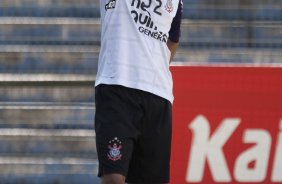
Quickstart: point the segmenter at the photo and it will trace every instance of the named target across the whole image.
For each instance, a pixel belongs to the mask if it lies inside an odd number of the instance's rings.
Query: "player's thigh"
[[[134,123],[136,121],[142,116],[139,112],[139,110],[135,104],[134,100],[130,99],[133,97],[127,91],[131,91],[125,88],[120,86],[110,85],[103,85],[96,87],[96,110],[95,121],[96,143],[98,157],[99,163],[99,172],[98,176],[102,176],[108,174],[120,174],[126,177],[128,169],[133,148],[134,140],[137,136],[138,132]]]
[[[171,103],[168,101],[162,98],[154,96],[155,97],[151,98],[146,111],[146,116],[143,120],[142,133],[137,142],[133,152],[128,175],[127,181],[133,183],[169,183],[170,163],[171,137],[172,116],[171,107]]]

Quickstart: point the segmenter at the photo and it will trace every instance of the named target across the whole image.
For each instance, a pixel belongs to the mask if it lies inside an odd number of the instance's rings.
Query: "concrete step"
[[[66,74],[89,75],[95,75],[97,71],[98,65],[98,53],[60,53],[62,54],[56,53],[20,53],[0,52],[0,73],[31,74]]]
[[[44,18],[0,18],[0,25],[6,25],[1,27],[0,28],[0,33],[3,35],[0,39],[0,44],[6,45],[8,44],[27,45],[25,44],[34,45],[90,45],[88,46],[97,45],[100,43],[100,29],[99,20],[95,19],[76,19],[64,18],[60,19]],[[182,37],[181,39],[182,45],[193,46],[234,47],[282,47],[281,21],[217,21],[219,20],[209,21],[205,20],[199,21],[184,19],[182,25]],[[57,62],[59,57],[57,57],[53,54],[48,56],[47,54],[41,56],[34,53],[33,55],[22,57],[28,62],[35,62],[39,65],[37,61],[42,59],[50,63]],[[96,49],[92,57],[95,57],[97,62],[99,49]],[[61,57],[69,59],[71,57],[75,59],[77,58],[72,55],[62,55]],[[89,66],[92,60],[87,60]],[[43,64],[42,65],[46,68],[50,67]]]
[[[49,84],[44,86],[44,81],[40,81],[36,82],[37,85],[33,85],[32,81],[27,81],[23,84],[24,82],[22,77],[18,79],[23,81],[14,81],[18,84],[12,85],[13,81],[15,78],[7,80],[7,85],[2,84],[2,86],[0,81],[0,106],[3,105],[17,105],[16,102],[19,102],[19,106],[25,102],[35,103],[36,102],[46,102],[50,103],[55,102],[57,107],[61,103],[94,103],[95,99],[94,79],[91,85],[81,85],[82,81],[77,81],[78,85],[73,85],[73,83],[66,85],[54,82],[55,81],[50,81]],[[0,73],[0,78],[3,83],[4,79],[2,78]],[[1,109],[0,107],[0,112],[6,108],[4,107]],[[11,83],[8,85],[9,81]],[[12,77],[13,75],[9,75]]]
[[[255,49],[247,48],[224,48],[226,49],[218,48],[213,48],[201,47],[203,48],[195,47],[184,49],[179,49],[171,65],[202,65],[213,64],[217,65],[221,64],[224,65],[228,64],[230,67],[230,64],[239,65],[253,65],[251,66],[257,65],[264,66],[262,65],[269,66],[281,66],[282,62],[281,57],[282,57],[282,53],[280,48],[264,48],[266,49],[259,48]]]
[[[1,184],[65,184],[98,184],[97,171],[98,167],[96,159],[83,158],[61,157],[11,157],[0,157],[0,172]]]
[[[66,1],[62,0],[46,0],[42,1],[34,0],[23,0],[19,1],[15,0],[3,0],[0,5],[1,9],[0,16],[26,16],[49,17],[89,17],[98,16],[99,14],[98,4],[99,0],[79,0],[81,1],[70,0]]]
[[[282,48],[282,26],[281,22],[275,22],[255,21],[253,22],[245,21],[198,21],[184,20],[182,27],[182,34],[181,41],[182,45],[185,45],[191,47],[221,47],[225,48],[232,47],[232,48],[237,47],[266,48]]]
[[[14,0],[2,0],[1,6],[4,7],[18,7],[27,6],[46,7],[52,6],[63,7],[70,7],[68,6],[74,7],[78,7],[90,5],[95,5],[99,3],[99,0],[78,0],[80,1],[74,0],[46,0],[42,1],[34,0],[20,0],[22,1]]]
[[[5,45],[10,44],[20,44],[39,45],[37,44],[46,45],[54,45],[52,44],[61,45],[89,45],[98,44],[100,41],[100,28],[98,19],[78,18],[37,18],[17,17],[19,18],[11,17],[0,17],[0,43]]]
[[[0,70],[1,74],[13,73],[16,74],[65,74],[88,75],[95,75],[97,71],[98,64],[99,50],[98,46],[47,46],[15,45],[0,45]]]
[[[218,0],[214,1],[208,0],[184,0],[184,17],[191,19],[206,19],[237,20],[282,20],[281,3],[279,0],[258,0],[254,1],[250,0]],[[1,3],[1,9],[0,16],[7,16],[46,17],[99,17],[99,0],[87,0],[79,1],[71,0],[67,1],[59,0],[55,1],[47,0],[43,1],[33,0],[24,0],[20,1],[12,0],[4,0],[4,3]]]
[[[0,73],[0,80],[1,78],[0,84],[3,84],[7,86],[18,84],[19,86],[21,82],[29,86],[28,84],[32,85],[32,83],[37,83],[37,85],[45,85],[46,83],[50,85],[53,81],[54,84],[60,83],[63,83],[63,85],[69,85],[73,83],[77,85],[77,81],[82,83],[82,85],[85,83],[89,84],[94,85],[95,77],[95,75],[87,74],[66,74],[46,73],[25,74],[5,73]]]
[[[4,103],[0,103],[0,128],[29,128],[42,129],[40,128],[49,129],[93,129],[94,127],[95,106],[94,103],[32,103]]]
[[[74,129],[74,130],[65,129],[57,130],[35,129],[13,128],[0,128],[0,155],[17,155],[40,156],[44,156],[48,157],[52,156],[61,157],[67,157],[90,158],[96,158],[97,156],[95,142],[95,134],[93,129],[91,130]]]
[[[221,20],[267,20],[265,21],[271,20],[282,21],[282,13],[281,11],[282,5],[281,1],[273,0],[255,0],[257,1],[249,0],[218,0],[214,1],[208,0],[184,0],[184,17],[191,19],[198,19]]]

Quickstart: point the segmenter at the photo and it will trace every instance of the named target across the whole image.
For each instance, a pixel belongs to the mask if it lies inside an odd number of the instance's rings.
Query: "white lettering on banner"
[[[227,118],[222,121],[216,131],[211,135],[209,122],[205,116],[199,114],[191,123],[189,127],[192,131],[193,135],[187,169],[186,178],[186,182],[202,182],[206,163],[209,167],[213,178],[215,182],[231,182],[231,177],[229,168],[224,153],[223,147],[240,124],[240,118]],[[271,134],[267,130],[257,129],[246,129],[243,134],[243,143],[249,144],[250,143],[255,145],[245,150],[236,158],[234,168],[234,179],[239,182],[252,182],[250,183],[262,182],[267,178],[267,171],[269,163],[271,150],[272,140]],[[280,127],[280,131],[277,137],[277,141],[275,149],[272,172],[271,179],[272,182],[282,182],[282,173],[281,175],[282,167],[282,120],[281,118]],[[249,165],[254,162],[254,167],[250,168]]]
[[[216,182],[231,182],[231,177],[229,171],[224,154],[222,148],[232,134],[240,123],[240,119],[236,118],[232,119],[232,118],[224,120],[221,125],[211,137],[210,134],[210,128],[208,120],[204,116],[200,115],[194,120],[192,122],[189,127],[193,132],[194,137],[193,138],[193,142],[191,148],[190,161],[188,164],[188,169],[186,177],[186,182],[199,182],[202,180],[204,173],[205,161],[207,160],[211,169],[212,174]]]
[[[273,165],[273,169],[272,178],[271,178],[273,182],[282,182],[282,172],[281,174],[282,168],[282,118],[280,121],[280,133],[279,133],[277,142],[276,147],[276,151]]]
[[[269,156],[270,155],[271,141],[272,141],[269,132],[268,132],[264,130],[247,130],[244,134],[244,143],[255,143],[255,145],[251,148],[240,154],[236,161],[234,171],[234,175],[237,181],[242,182],[261,182],[265,179],[267,172]],[[254,168],[249,168],[248,165],[252,162],[254,162]]]

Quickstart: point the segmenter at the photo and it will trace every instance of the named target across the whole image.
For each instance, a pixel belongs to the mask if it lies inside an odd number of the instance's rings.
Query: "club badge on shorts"
[[[122,157],[121,151],[122,147],[122,143],[116,136],[115,138],[109,141],[109,146],[108,144],[109,151],[107,155],[109,160],[115,161],[120,160]]]
[[[167,2],[165,6],[166,11],[170,13],[172,12],[174,8],[173,9],[173,5],[172,0],[167,0]]]

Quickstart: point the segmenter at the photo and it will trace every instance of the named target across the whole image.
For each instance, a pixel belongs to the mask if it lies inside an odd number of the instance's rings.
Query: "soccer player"
[[[169,64],[175,53],[179,42],[183,0],[100,0],[101,18],[101,46],[97,76],[95,85],[96,111],[95,122],[96,142],[99,164],[99,175],[102,184],[116,184],[133,183],[156,184],[169,182],[169,172],[171,140],[172,108],[173,97],[172,90],[172,78],[169,69]]]

